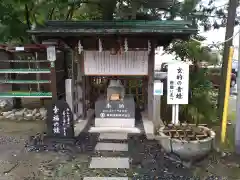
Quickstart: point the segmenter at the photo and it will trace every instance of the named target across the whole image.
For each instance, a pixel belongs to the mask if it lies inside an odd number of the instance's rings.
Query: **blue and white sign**
[[[154,82],[154,93],[153,91],[154,95],[159,96],[163,95],[163,83],[159,81],[158,82]]]

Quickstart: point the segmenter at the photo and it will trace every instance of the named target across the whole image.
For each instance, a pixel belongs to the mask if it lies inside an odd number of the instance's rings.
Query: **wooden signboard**
[[[109,51],[97,52],[99,51],[84,51],[84,70],[86,75],[93,75],[97,76],[108,75],[148,75],[148,52],[146,51],[130,51],[115,55],[111,55]]]
[[[189,90],[189,65],[185,63],[173,63],[175,64],[170,64],[168,65],[167,92],[167,104],[174,104],[172,105],[181,104],[188,104]]]

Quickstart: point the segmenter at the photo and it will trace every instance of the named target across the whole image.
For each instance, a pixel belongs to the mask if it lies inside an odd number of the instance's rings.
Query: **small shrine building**
[[[116,21],[48,21],[44,26],[28,31],[33,35],[42,43],[53,42],[58,46],[59,42],[64,43],[71,51],[71,59],[67,65],[71,75],[65,79],[66,95],[66,99],[73,112],[75,120],[87,120],[95,117],[95,124],[92,128],[93,131],[121,131],[136,132],[137,122],[145,119],[157,126],[161,118],[154,115],[161,107],[155,107],[153,91],[154,79],[155,49],[160,46],[167,46],[175,39],[188,39],[192,34],[196,34],[197,28],[192,26],[192,22],[182,21],[148,21],[132,20],[130,21],[118,20]],[[111,103],[109,104],[108,94],[112,87],[119,87],[119,93],[112,92],[110,99]],[[130,110],[129,114],[123,114],[124,111],[117,110],[122,107],[127,107],[126,112]],[[116,107],[109,114],[104,108]],[[52,88],[53,97],[58,97],[54,95],[59,89]],[[119,85],[111,85],[117,82]],[[122,92],[124,97],[120,98]],[[55,63],[58,63],[58,58]]]

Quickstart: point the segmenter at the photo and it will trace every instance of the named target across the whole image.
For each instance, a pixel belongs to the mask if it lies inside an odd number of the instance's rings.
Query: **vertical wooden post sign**
[[[189,65],[185,63],[176,63],[172,64],[169,64],[168,67],[167,86],[167,104],[171,104],[172,106],[172,123],[175,124],[179,124],[179,117],[178,119],[179,111],[179,104],[188,104],[189,90]]]
[[[66,102],[62,100],[58,100],[50,106],[49,106],[47,114],[47,135],[51,137],[61,138],[65,138],[69,139],[74,138],[74,127],[73,114],[69,106]]]

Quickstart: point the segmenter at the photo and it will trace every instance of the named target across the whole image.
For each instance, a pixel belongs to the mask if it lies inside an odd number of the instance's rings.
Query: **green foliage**
[[[199,69],[198,71],[194,72],[190,72],[189,87],[190,95],[189,99],[189,103],[186,105],[181,105],[180,108],[180,112],[179,117],[181,122],[186,122],[195,124],[204,123],[212,123],[216,121],[217,119],[217,98],[216,93],[211,82],[210,82],[206,72],[208,71],[205,69]],[[161,112],[162,118],[165,123],[170,123],[171,121],[171,106],[167,104],[167,96],[165,92],[162,98],[162,100]]]
[[[186,41],[180,40],[176,40],[165,50],[171,54],[175,54],[177,58],[181,59],[183,61],[189,61],[193,63],[191,67],[189,83],[189,90],[191,93],[189,100],[189,104],[180,106],[180,113],[179,117],[181,122],[186,122],[198,124],[199,123],[206,123],[215,121],[217,118],[216,114],[217,110],[216,101],[216,97],[213,86],[209,79],[208,70],[204,69],[200,67],[200,62],[206,62],[210,65],[215,65],[218,61],[218,56],[212,53],[211,49],[207,47],[202,47],[199,42],[192,40]],[[169,119],[171,119],[171,107],[166,105],[166,97],[163,97],[163,103],[166,107],[164,110],[162,107],[162,112],[165,116],[163,119],[169,123]],[[197,39],[203,39],[202,37],[198,36]]]
[[[167,48],[166,51],[167,52],[171,54],[171,53],[175,53],[176,57],[181,59],[183,61],[201,62],[207,62],[210,64],[217,64],[218,62],[218,56],[212,52],[210,48],[201,46],[201,44],[200,43],[193,40],[185,41],[181,40],[177,40],[173,42],[172,45]]]
[[[217,108],[216,103],[216,96],[214,96],[214,89],[211,82],[208,79],[207,74],[205,69],[201,69],[197,72],[191,73],[190,80],[189,88],[191,92],[191,97],[189,100],[189,104],[181,106],[181,113],[185,119],[185,121],[189,121],[189,122],[197,124],[200,123],[206,123],[211,122],[216,120],[217,116],[216,112]]]

